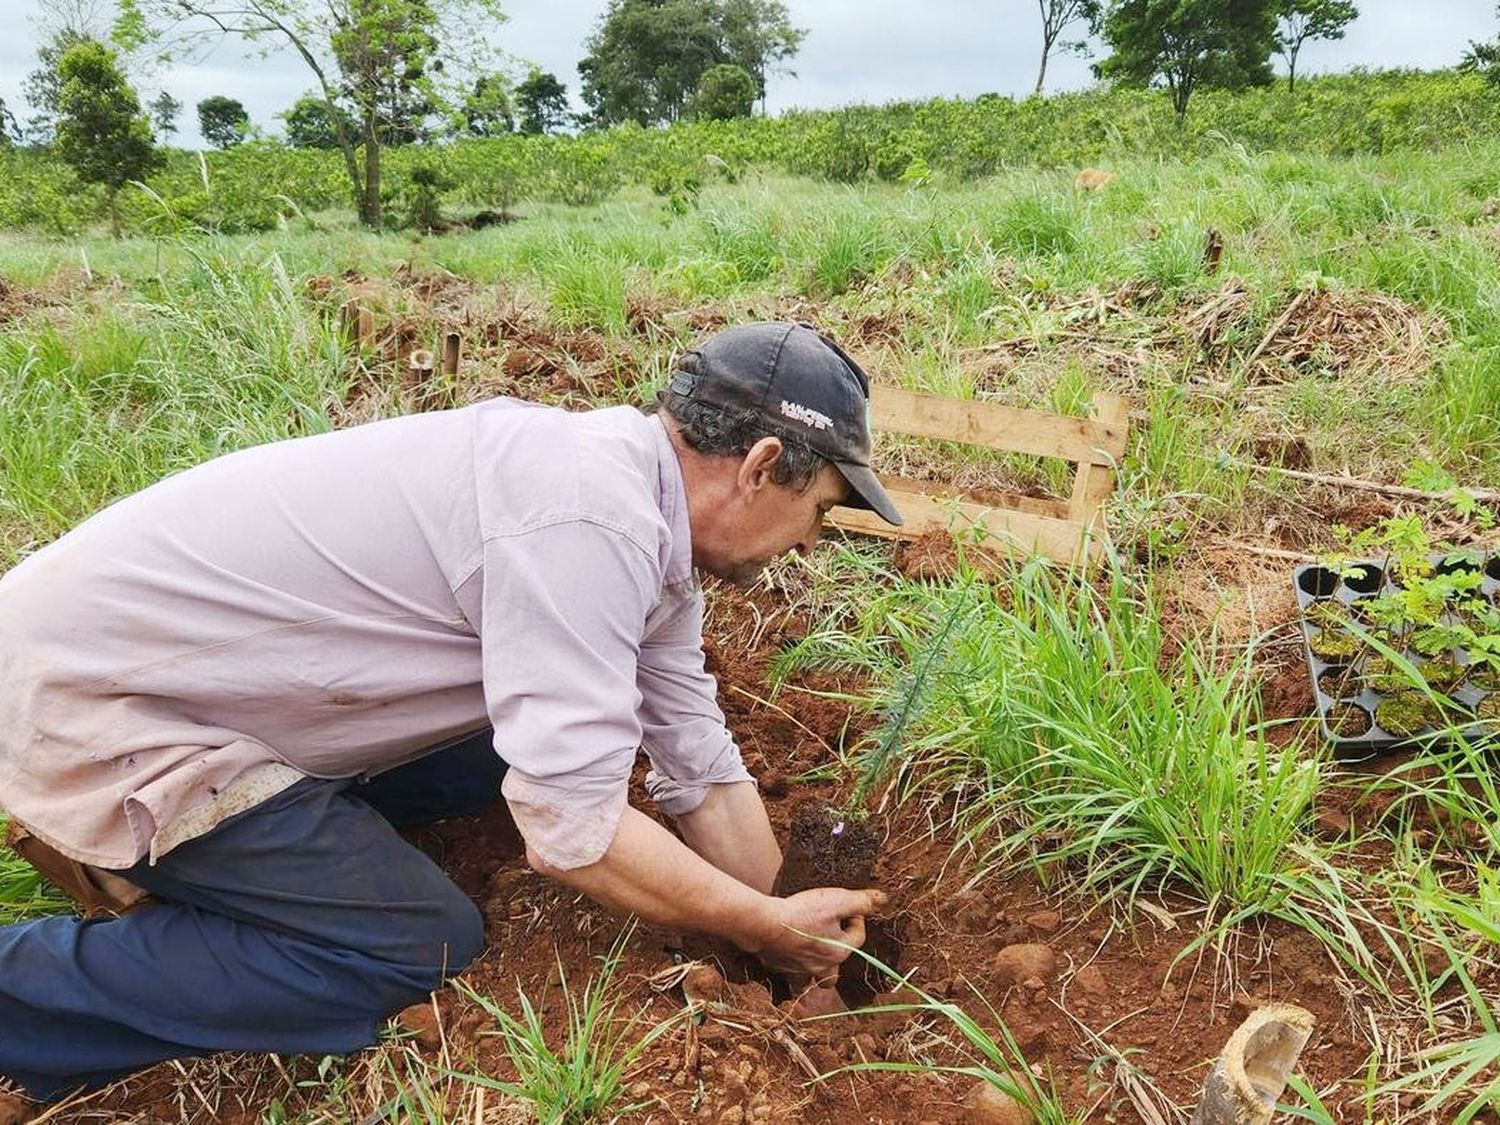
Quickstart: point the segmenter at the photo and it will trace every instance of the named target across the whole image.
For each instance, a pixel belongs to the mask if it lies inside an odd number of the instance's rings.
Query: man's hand
[[[786,898],[773,897],[720,870],[687,847],[662,826],[629,805],[623,811],[614,839],[602,858],[591,865],[565,869],[554,868],[528,848],[528,858],[534,869],[613,908],[636,913],[650,924],[698,931],[726,938],[772,965],[828,977],[848,955],[847,949],[817,940],[824,937],[856,947],[864,941],[864,916],[882,907],[887,898],[882,891],[817,888]]]
[[[840,888],[814,888],[783,899],[775,899],[775,925],[765,935],[759,947],[749,950],[770,968],[809,975],[817,981],[834,973],[851,952],[842,946],[861,947],[865,938],[864,916],[879,911],[888,899],[880,890],[848,890]]]

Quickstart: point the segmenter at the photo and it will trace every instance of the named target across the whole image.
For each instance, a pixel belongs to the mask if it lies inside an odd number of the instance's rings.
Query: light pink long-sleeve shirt
[[[659,420],[624,407],[577,414],[497,399],[461,410],[411,416],[233,453],[173,476],[107,508],[0,578],[0,806],[62,852],[97,866],[119,868],[159,855],[304,776],[345,777],[381,772],[489,723],[509,769],[502,790],[530,847],[549,863],[565,869],[597,861],[614,837],[637,748],[644,746],[655,768],[647,783],[659,805],[674,815],[694,809],[711,783],[749,780],[702,663],[702,595],[693,577],[686,500],[677,458]]]

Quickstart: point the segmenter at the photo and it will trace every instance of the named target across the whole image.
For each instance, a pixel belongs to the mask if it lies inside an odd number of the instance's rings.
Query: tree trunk
[[[343,157],[351,191],[350,198],[356,212],[362,216],[362,192],[363,174],[357,158],[355,140],[342,125],[336,125],[336,132],[340,151]]]
[[[1288,83],[1288,88],[1289,94],[1294,93],[1295,83],[1295,75],[1297,50],[1294,47],[1288,55],[1289,68]]]
[[[373,105],[366,110],[364,122],[364,187],[360,210],[360,219],[363,225],[375,229],[380,227],[382,218],[380,192],[380,146],[375,109]]]
[[[1044,81],[1047,68],[1050,44],[1044,44],[1040,59],[1039,69],[1034,90],[1034,96],[1038,96],[1042,94]]]

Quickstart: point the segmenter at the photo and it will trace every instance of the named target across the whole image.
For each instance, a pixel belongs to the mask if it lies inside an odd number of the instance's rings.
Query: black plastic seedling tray
[[[1339,603],[1355,611],[1358,601],[1393,592],[1397,588],[1379,560],[1364,560],[1350,564],[1343,572],[1319,565],[1304,565],[1293,570],[1293,583],[1299,605],[1302,636],[1322,732],[1340,759],[1358,759],[1406,745],[1431,741],[1439,728],[1429,727],[1402,736],[1383,729],[1376,719],[1376,710],[1388,696],[1365,683],[1358,673],[1371,654],[1370,650],[1354,654],[1345,662],[1323,658],[1313,651],[1311,641],[1322,627],[1309,619],[1308,610],[1320,603]],[[1478,564],[1484,574],[1480,595],[1494,604],[1500,604],[1500,552],[1484,556]],[[1466,679],[1446,692],[1448,700],[1473,713],[1488,696],[1498,693],[1474,686]],[[1500,723],[1477,721],[1459,728],[1466,740],[1479,741],[1495,736]],[[1428,659],[1410,650],[1402,654],[1419,668]],[[1358,734],[1341,733],[1367,719],[1369,728]],[[1431,559],[1437,566],[1449,566],[1442,555]],[[1465,652],[1453,653],[1461,664],[1467,663]]]

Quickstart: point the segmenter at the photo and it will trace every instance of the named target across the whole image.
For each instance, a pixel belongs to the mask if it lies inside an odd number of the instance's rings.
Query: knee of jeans
[[[482,915],[470,899],[455,888],[432,918],[432,926],[428,939],[429,966],[445,977],[459,973],[478,957],[485,944],[484,926]]]

